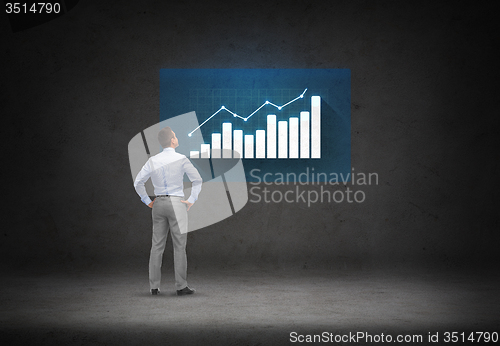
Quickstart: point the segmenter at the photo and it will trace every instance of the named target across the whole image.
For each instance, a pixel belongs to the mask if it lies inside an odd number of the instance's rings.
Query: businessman
[[[165,127],[157,134],[160,145],[164,148],[162,152],[150,158],[142,168],[135,179],[134,186],[142,201],[152,209],[153,232],[149,266],[149,278],[151,294],[156,295],[160,293],[161,270],[162,259],[168,234],[170,230],[173,245],[175,276],[175,284],[178,295],[194,294],[195,290],[187,286],[187,265],[186,246],[188,227],[188,211],[198,198],[202,184],[202,179],[199,173],[186,156],[176,152],[175,148],[179,145],[177,137],[170,127]],[[191,195],[184,201],[183,184],[183,177],[185,173],[192,183]],[[146,192],[145,183],[150,177],[157,197],[152,201]]]

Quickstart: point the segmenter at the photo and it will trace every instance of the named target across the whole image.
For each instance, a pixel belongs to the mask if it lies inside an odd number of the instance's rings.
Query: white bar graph
[[[247,158],[254,158],[254,136],[252,135],[246,135],[244,136],[245,146],[245,152],[244,157]]]
[[[222,126],[222,140],[223,158],[231,158],[232,148],[232,123],[223,123]]]
[[[201,144],[201,158],[210,158],[210,144]]]
[[[288,123],[285,121],[279,121],[278,124],[278,158],[287,158],[288,154],[288,143],[287,138]]]
[[[243,158],[243,131],[241,130],[234,130],[233,132],[234,144],[233,142],[234,153],[234,157],[237,158]]]
[[[310,157],[309,152],[310,148],[309,144],[310,134],[310,127],[309,112],[305,111],[304,111],[300,113],[300,158],[308,158]]]
[[[267,118],[267,158],[276,158],[276,115],[268,115]]]
[[[244,130],[233,130],[233,124],[228,122],[222,123],[221,133],[212,133],[211,144],[201,144],[200,150],[190,150],[190,158],[201,158],[228,159],[233,158],[260,159],[292,158],[309,159],[321,158],[321,96],[311,96],[311,111],[301,111],[299,117],[293,115],[286,120],[277,121],[276,114],[268,114],[266,121],[267,130],[255,130],[255,134],[244,134]]]
[[[289,158],[299,158],[299,118],[297,117],[290,117],[289,120]]]
[[[256,147],[255,154],[255,158],[265,158],[266,150],[265,141],[266,135],[266,131],[264,130],[258,130],[256,131],[255,144],[255,149]]]
[[[221,158],[221,134],[219,133],[213,133],[212,136],[212,158]]]
[[[321,102],[321,98],[318,96],[312,96],[311,99],[311,158],[320,158],[321,156],[321,112],[320,108]]]

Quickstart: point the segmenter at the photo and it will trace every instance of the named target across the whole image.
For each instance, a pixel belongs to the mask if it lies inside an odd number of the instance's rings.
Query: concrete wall
[[[377,172],[380,185],[367,187],[364,204],[328,203],[311,205],[250,203],[236,216],[212,226],[189,234],[188,249],[190,268],[208,266],[304,267],[367,268],[383,266],[416,265],[435,267],[469,264],[484,266],[498,256],[498,128],[494,126],[497,115],[498,54],[493,52],[497,22],[491,6],[478,7],[469,2],[447,5],[428,1],[410,2],[328,1],[268,2],[260,7],[251,1],[232,3],[140,1],[114,2],[83,0],[67,14],[43,25],[13,34],[5,14],[0,14],[2,77],[0,98],[3,149],[1,254],[3,266],[15,268],[43,263],[61,263],[98,268],[108,264],[147,266],[151,227],[150,210],[141,203],[132,186],[128,163],[127,142],[140,130],[159,121],[159,69],[168,68],[350,68],[352,75],[352,165],[358,172]]]

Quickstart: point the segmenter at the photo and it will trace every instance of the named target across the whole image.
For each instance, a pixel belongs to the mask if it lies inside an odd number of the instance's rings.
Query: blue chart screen
[[[350,117],[350,70],[346,69],[161,69],[160,74],[160,120],[168,124],[168,119],[194,111],[199,125],[183,129],[179,132],[174,129],[181,145],[176,150],[193,159],[222,159],[241,158],[244,164],[247,181],[256,181],[249,173],[254,169],[259,169],[260,176],[266,173],[277,174],[316,172],[346,174],[351,172]],[[232,152],[231,157],[224,156]]]

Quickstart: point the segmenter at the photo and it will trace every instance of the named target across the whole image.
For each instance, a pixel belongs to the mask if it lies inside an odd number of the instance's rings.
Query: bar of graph
[[[232,146],[231,148],[232,136],[232,123],[223,123],[222,126],[222,141],[223,157],[226,158],[231,158],[231,154]]]
[[[304,111],[300,113],[300,158],[303,159],[308,159],[310,156],[309,149],[310,151],[310,145],[309,141],[310,137],[310,127],[309,112],[305,111]]]
[[[233,158],[256,159],[316,159],[321,158],[321,96],[311,96],[311,110],[302,111],[295,116],[291,116],[286,120],[278,120],[276,114],[268,114],[265,123],[265,129],[257,129],[250,133],[246,133],[242,130],[237,128],[238,126],[228,122],[223,122],[220,133],[211,133],[211,143],[201,144],[200,150],[190,150],[190,158],[215,158],[226,159]]]
[[[286,121],[279,121],[278,124],[278,158],[287,158],[288,152],[288,138],[287,134],[288,122]]]
[[[199,158],[210,158],[210,144],[201,144],[201,157]]]
[[[249,159],[254,158],[254,136],[252,135],[246,135],[244,136],[245,142],[245,155],[244,157]]]
[[[221,134],[219,133],[213,133],[212,136],[212,158],[221,158]]]
[[[299,118],[297,117],[290,117],[289,120],[289,158],[298,158],[299,156]]]
[[[321,101],[319,96],[312,96],[311,99],[311,158],[320,158],[321,142],[321,116],[320,107]]]
[[[276,158],[276,115],[272,114],[271,114],[267,116],[267,158]]]
[[[235,158],[242,158],[243,156],[243,131],[241,130],[234,130],[233,133],[233,141],[234,139],[233,146],[233,154]]]
[[[264,130],[256,130],[255,143],[255,158],[265,158],[265,139],[266,131]]]

